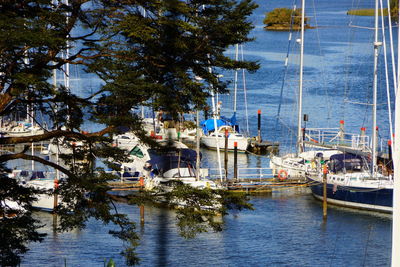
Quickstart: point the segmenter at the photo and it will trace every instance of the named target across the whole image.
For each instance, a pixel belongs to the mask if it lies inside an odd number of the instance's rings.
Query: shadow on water
[[[167,222],[168,220],[167,215],[167,211],[164,209],[160,209],[159,212],[158,220],[157,239],[158,239],[157,246],[157,266],[166,266],[167,264],[167,253],[168,235],[167,231],[168,229]]]

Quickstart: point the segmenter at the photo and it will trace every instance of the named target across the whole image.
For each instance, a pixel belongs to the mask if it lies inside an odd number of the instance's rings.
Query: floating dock
[[[225,186],[228,191],[251,194],[255,194],[270,193],[274,191],[286,189],[296,187],[307,187],[308,185],[306,179],[288,179],[281,181],[276,178],[257,178],[253,179],[239,179],[236,181],[229,181],[220,183]],[[111,194],[118,196],[125,196],[139,191],[143,188],[139,181],[116,181],[108,183],[111,188]]]
[[[249,146],[248,151],[255,154],[259,155],[274,154],[278,154],[279,150],[279,142],[264,141],[260,141],[256,140],[259,138],[254,137],[249,140]]]

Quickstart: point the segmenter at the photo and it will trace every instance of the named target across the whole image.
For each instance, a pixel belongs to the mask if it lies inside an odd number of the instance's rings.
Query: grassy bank
[[[347,15],[366,16],[374,16],[375,14],[375,9],[360,9],[356,10],[349,10],[347,13]],[[383,11],[384,16],[387,16],[388,14],[388,12],[386,8]],[[378,11],[379,17],[381,13],[381,10]]]

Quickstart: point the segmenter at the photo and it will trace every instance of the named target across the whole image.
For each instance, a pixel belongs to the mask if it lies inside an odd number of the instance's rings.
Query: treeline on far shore
[[[375,9],[359,9],[355,10],[349,10],[347,13],[347,15],[364,16],[374,16],[375,14]],[[384,10],[379,9],[378,11],[378,15],[381,16],[383,10],[383,15],[386,16],[388,15],[388,9],[386,8],[382,9]]]

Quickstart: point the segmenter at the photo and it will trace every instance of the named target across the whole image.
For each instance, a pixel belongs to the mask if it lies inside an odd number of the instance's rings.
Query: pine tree
[[[90,217],[119,225],[121,230],[113,234],[129,243],[124,253],[130,266],[139,262],[134,250],[138,238],[134,231],[134,225],[125,215],[114,212],[111,198],[108,194],[107,181],[116,178],[93,165],[94,159],[125,159],[126,152],[110,146],[112,134],[118,133],[122,127],[130,129],[146,141],[139,118],[131,111],[143,105],[148,105],[155,109],[162,109],[174,115],[196,108],[204,107],[211,90],[225,92],[227,84],[218,80],[218,73],[225,69],[244,68],[254,72],[259,66],[253,62],[236,62],[223,54],[230,45],[251,41],[248,35],[252,27],[248,17],[256,6],[251,0],[236,1],[232,0],[207,1],[203,0],[184,1],[174,0],[159,1],[107,0],[70,0],[69,6],[61,1],[39,0],[6,0],[0,2],[0,114],[4,120],[16,114],[27,116],[26,107],[34,108],[36,113],[42,113],[51,124],[49,129],[35,116],[36,122],[46,130],[43,134],[21,137],[0,137],[0,145],[48,141],[54,138],[61,138],[65,141],[84,141],[84,148],[69,155],[61,155],[66,163],[64,167],[42,157],[30,154],[27,146],[20,150],[0,155],[0,163],[4,164],[15,159],[40,162],[64,173],[68,178],[61,182],[57,192],[68,205],[56,208],[60,219],[60,230],[68,230],[76,227],[83,228]],[[28,212],[14,219],[18,226],[25,225],[23,238],[17,239],[13,236],[17,228],[12,228],[4,216],[2,220],[2,240],[10,241],[8,248],[0,246],[1,265],[18,265],[19,255],[27,250],[26,244],[30,241],[40,241],[42,237],[37,230],[38,222],[31,218],[31,204],[37,192],[29,191],[7,178],[7,169],[3,167],[0,186],[0,203],[6,199],[15,201],[22,205]],[[99,77],[104,84],[92,91],[76,92],[65,86],[52,84],[53,71],[64,72],[67,63]],[[238,202],[237,208],[250,207],[240,199],[225,197],[224,208]],[[98,131],[86,133],[82,125],[87,120],[99,126]],[[195,80],[196,75],[202,78],[201,82]]]

